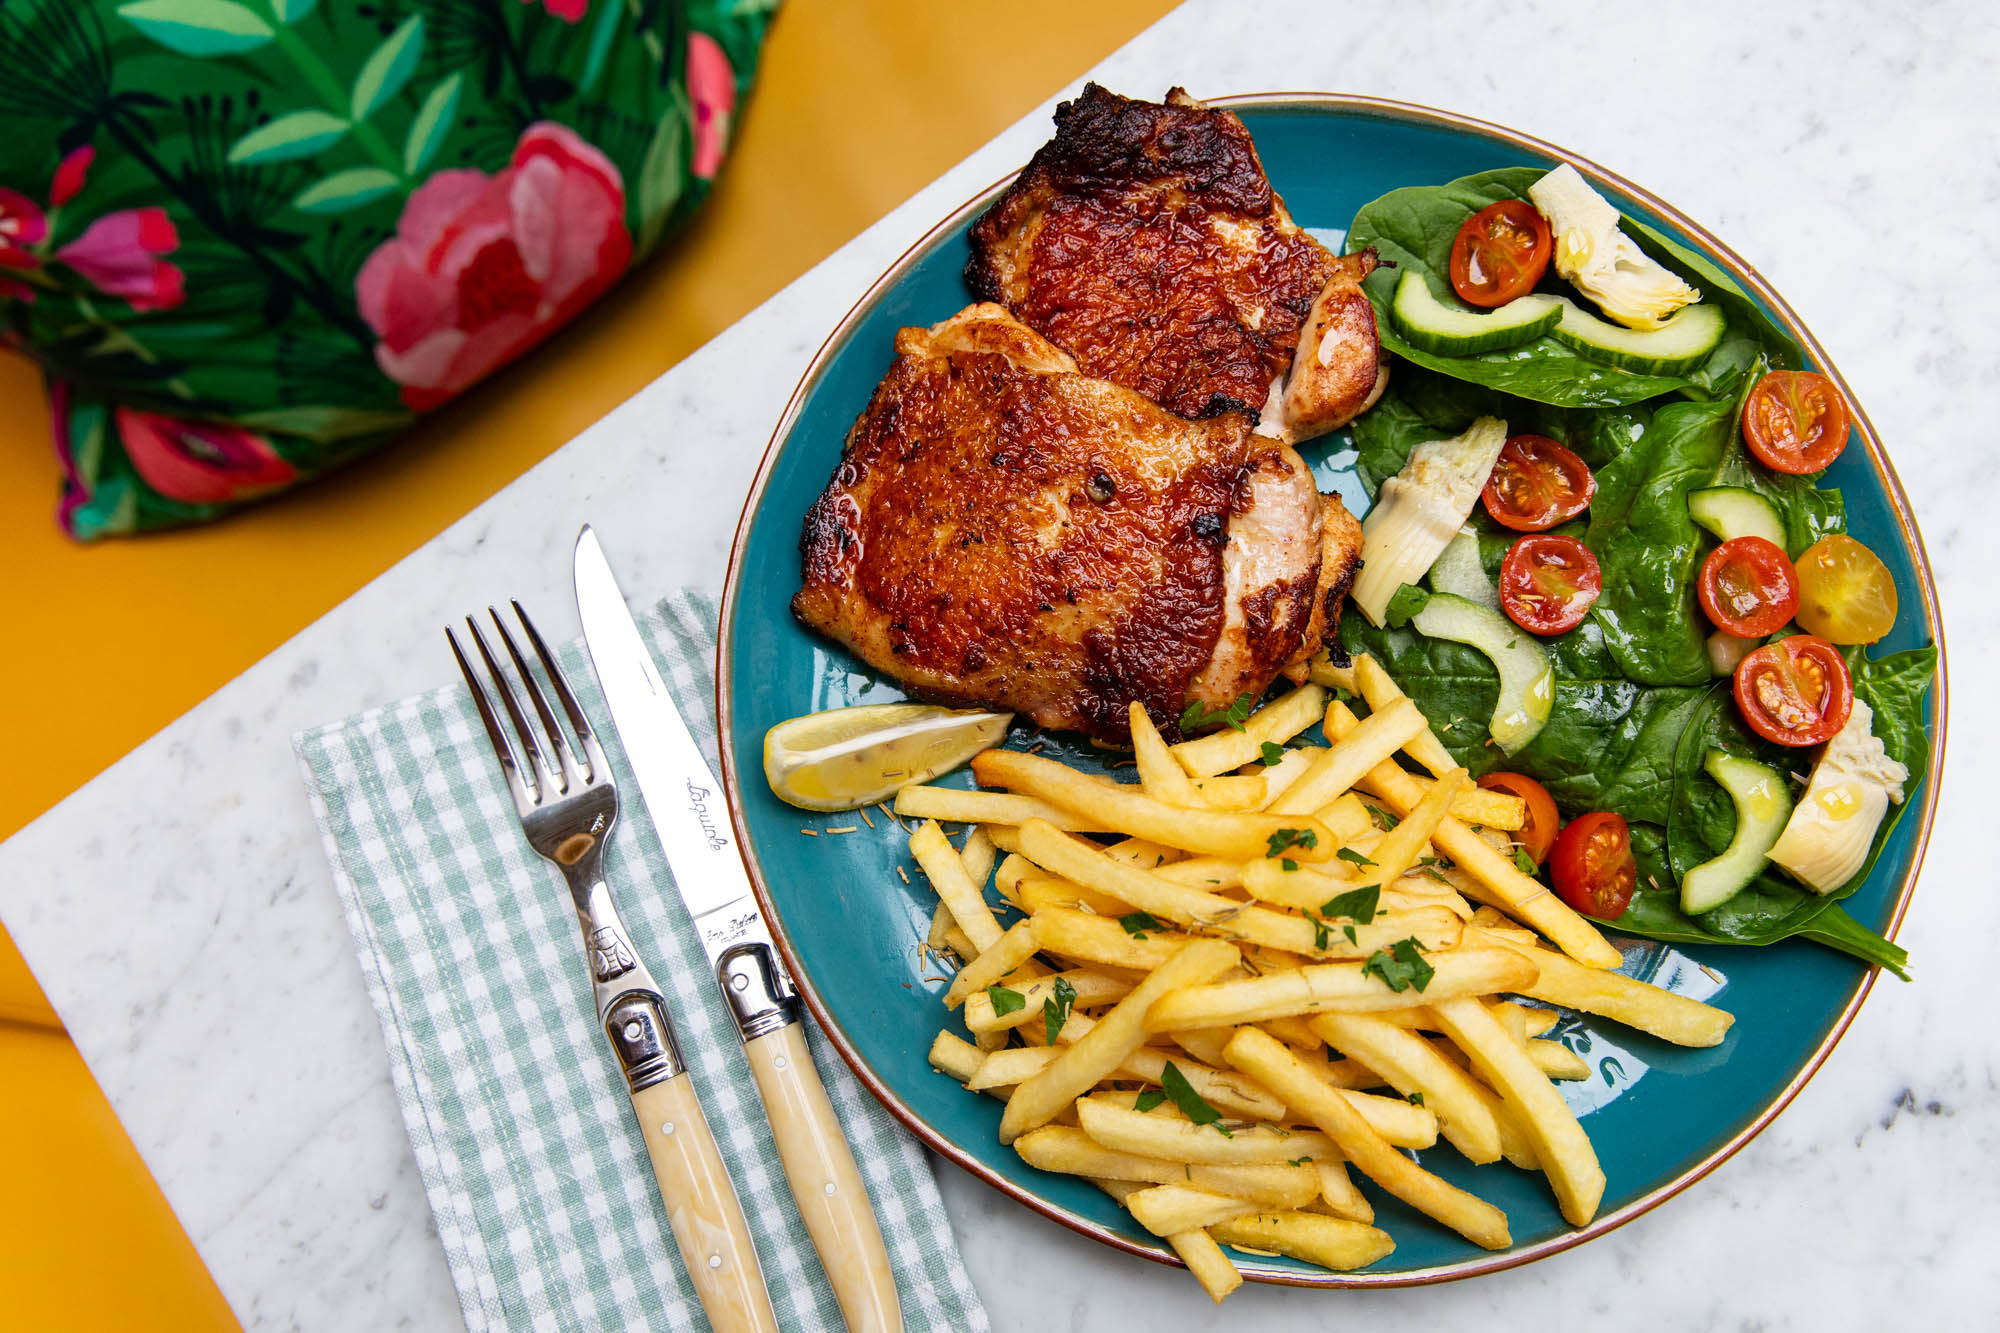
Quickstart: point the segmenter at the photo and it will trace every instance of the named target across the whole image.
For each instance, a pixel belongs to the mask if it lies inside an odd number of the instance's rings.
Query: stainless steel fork
[[[625,1078],[670,1222],[691,1279],[711,1322],[717,1330],[777,1330],[748,1226],[686,1071],[663,993],[634,950],[602,872],[603,847],[618,817],[618,796],[604,752],[552,653],[517,601],[512,607],[570,726],[566,731],[498,611],[488,612],[540,726],[526,716],[507,675],[473,616],[465,624],[512,727],[512,738],[495,713],[486,688],[450,628],[445,631],[499,763],[529,845],[564,874],[583,935],[599,1023]]]

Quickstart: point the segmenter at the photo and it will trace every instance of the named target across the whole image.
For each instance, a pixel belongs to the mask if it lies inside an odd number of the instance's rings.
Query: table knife
[[[799,999],[756,901],[729,820],[724,796],[668,692],[594,532],[586,525],[576,544],[573,575],[586,645],[638,787],[733,1020],[770,1121],[782,1167],[850,1330],[865,1333],[903,1328],[894,1277],[869,1196],[807,1048]]]

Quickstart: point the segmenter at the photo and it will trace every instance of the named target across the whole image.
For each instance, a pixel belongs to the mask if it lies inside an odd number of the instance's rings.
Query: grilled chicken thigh
[[[1375,263],[1372,251],[1339,259],[1295,224],[1269,183],[1248,132],[1235,114],[1211,109],[1175,88],[1162,105],[1122,98],[1094,84],[1056,110],[1057,133],[974,228],[966,278],[976,297],[1005,304],[1025,323],[1074,355],[1083,371],[1128,386],[1180,416],[1200,419],[1231,411],[1266,412],[1265,433],[1289,443],[1331,430],[1358,415],[1380,392],[1383,372],[1372,309],[1359,286]]]
[[[1298,649],[1314,610],[1323,545],[1323,514],[1304,463],[1288,447],[1256,437],[1242,412],[1194,422],[1170,414],[1125,387],[1081,373],[1072,358],[996,305],[981,303],[934,327],[901,330],[895,360],[850,433],[835,475],[807,515],[801,540],[805,584],[792,602],[795,614],[925,699],[1014,710],[1047,727],[1077,729],[1114,743],[1128,740],[1127,704],[1137,699],[1170,736],[1190,696],[1221,704],[1247,689],[1261,692]]]

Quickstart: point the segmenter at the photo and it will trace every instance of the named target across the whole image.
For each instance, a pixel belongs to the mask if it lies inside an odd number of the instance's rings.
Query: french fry
[[[1319,964],[1255,978],[1186,987],[1162,999],[1147,1016],[1147,1026],[1154,1031],[1253,1023],[1276,1017],[1333,1011],[1358,1012],[1405,1007],[1417,998],[1432,1003],[1445,996],[1488,994],[1497,991],[1518,991],[1533,981],[1534,963],[1514,950],[1489,948],[1455,950],[1430,957],[1434,972],[1424,993],[1391,990],[1380,977],[1364,972],[1362,963]]]
[[[1334,855],[1330,832],[1311,817],[1179,809],[1151,799],[1133,789],[1097,783],[1055,761],[1015,751],[986,750],[972,760],[974,774],[982,784],[998,786],[1074,810],[1085,822],[1095,822],[1190,852],[1245,859],[1265,854],[1274,835],[1300,835],[1301,845],[1293,847],[1299,860],[1322,860]]]
[[[899,789],[894,800],[895,813],[906,818],[1008,826],[1017,826],[1030,818],[1043,818],[1071,832],[1108,832],[1111,826],[1094,822],[1085,814],[1024,795],[913,784]],[[1079,780],[1087,782],[1091,780],[1078,773]]]
[[[1184,857],[1184,853],[1162,844],[1135,837],[1129,837],[1103,848],[1105,854],[1128,864],[1149,868],[1159,868],[1175,863]]]
[[[1472,1163],[1486,1163],[1500,1159],[1499,1130],[1489,1109],[1479,1099],[1467,1074],[1440,1056],[1426,1041],[1403,1029],[1366,1014],[1323,1014],[1312,1021],[1313,1030],[1326,1041],[1377,1071],[1403,1096],[1421,1092],[1425,1106],[1436,1114],[1440,1133]]]
[[[1276,814],[1293,815],[1309,814],[1327,805],[1353,787],[1355,781],[1383,762],[1389,762],[1397,750],[1427,725],[1422,714],[1410,700],[1396,707],[1373,713],[1334,742],[1270,809]],[[1338,702],[1332,707],[1344,709]]]
[[[1166,1184],[1131,1192],[1124,1201],[1125,1206],[1139,1224],[1161,1238],[1201,1229],[1258,1211],[1260,1205],[1244,1199],[1197,1189],[1190,1186]]]
[[[1347,666],[1333,664],[1327,651],[1323,649],[1310,659],[1307,665],[1308,679],[1330,690],[1340,690],[1352,696],[1360,693],[1358,677],[1351,660]]]
[[[1486,1006],[1500,1027],[1516,1045],[1524,1046],[1527,1040],[1525,1011],[1513,1006],[1504,1006],[1498,1003],[1490,1002]]]
[[[1530,1059],[1543,1074],[1553,1080],[1579,1081],[1589,1079],[1591,1071],[1588,1063],[1560,1042],[1537,1039],[1530,1039],[1524,1043],[1524,1048]]]
[[[1115,921],[1133,910],[1131,905],[1094,889],[1060,878],[1037,873],[1035,877],[1023,879],[1018,886],[1022,909],[1032,914],[1053,908],[1091,913]]]
[[[1146,930],[1136,934],[1126,931],[1117,919],[1056,906],[1038,907],[1032,919],[1039,923],[1037,933],[1047,951],[1081,962],[1147,970],[1160,966],[1195,936],[1168,930]]]
[[[944,932],[945,947],[963,963],[975,959],[978,955],[977,949],[956,922],[947,922]]]
[[[947,1031],[939,1031],[928,1053],[928,1060],[932,1067],[964,1084],[975,1076],[987,1055],[976,1046]]]
[[[957,850],[949,843],[936,820],[929,820],[910,839],[910,850],[940,898],[951,910],[953,916],[976,950],[982,953],[997,943],[1003,931],[982,898],[981,889],[968,878]]]
[[[1004,855],[1018,852],[1018,825],[994,822],[985,822],[978,826],[986,831],[998,851]],[[989,795],[997,793],[983,793]]]
[[[1141,703],[1134,701],[1129,705],[1129,724],[1141,789],[1154,800],[1183,808],[1205,808],[1205,803],[1186,770],[1176,761]]]
[[[1538,979],[1523,987],[1510,988],[1530,998],[1603,1016],[1676,1044],[1695,1048],[1719,1045],[1733,1023],[1733,1015],[1722,1009],[1613,972],[1579,966],[1547,949],[1519,944],[1507,936],[1475,927],[1469,930],[1494,946],[1510,948],[1534,962],[1539,971]]]
[[[1247,1250],[1279,1253],[1337,1271],[1366,1267],[1393,1252],[1395,1243],[1387,1233],[1361,1222],[1304,1212],[1261,1212],[1219,1224],[1208,1233],[1222,1243]]]
[[[1339,1160],[1326,1160],[1313,1163],[1319,1177],[1321,1201],[1332,1216],[1365,1223],[1372,1223],[1375,1215],[1372,1205],[1353,1183],[1344,1162]]]
[[[1205,1229],[1166,1236],[1167,1241],[1213,1301],[1218,1304],[1242,1284],[1243,1279],[1240,1272],[1218,1244]]]
[[[1332,1139],[1347,1160],[1384,1189],[1486,1249],[1502,1249],[1511,1243],[1505,1214],[1492,1205],[1447,1183],[1395,1151],[1373,1130],[1345,1096],[1321,1083],[1303,1061],[1279,1041],[1253,1028],[1243,1028],[1232,1039],[1226,1053],[1231,1062],[1283,1098],[1294,1111],[1304,1114]]]
[[[1267,803],[1267,783],[1263,774],[1225,775],[1192,780],[1201,803],[1208,809],[1219,811],[1262,811]]]
[[[1455,817],[1446,814],[1438,823],[1431,840],[1514,916],[1535,927],[1578,961],[1593,967],[1615,968],[1623,958],[1589,923],[1544,886],[1524,873]],[[1400,815],[1406,817],[1421,803],[1424,793],[1422,782],[1393,763],[1383,763],[1370,770],[1367,776],[1377,793]],[[1329,727],[1340,731],[1353,714],[1337,701],[1329,709]]]
[[[1357,839],[1373,831],[1375,826],[1367,805],[1354,793],[1348,791],[1317,812],[1317,817],[1332,830],[1343,846],[1351,844]]]
[[[1202,1190],[1243,1198],[1268,1207],[1300,1208],[1323,1190],[1323,1177],[1309,1164],[1292,1165],[1288,1162],[1233,1166],[1198,1165],[1125,1153],[1102,1146],[1078,1128],[1050,1125],[1025,1133],[1012,1145],[1023,1160],[1040,1169],[1067,1174],[1157,1184],[1186,1184]]]
[[[1307,746],[1287,749],[1278,764],[1264,765],[1261,759],[1253,762],[1262,769],[1266,787],[1264,808],[1268,809],[1304,774],[1325,747]]]
[[[981,826],[996,829],[1005,829],[1008,839],[1016,843],[1014,849],[1007,852],[996,869],[993,880],[996,889],[1005,901],[1019,910],[1026,910],[1019,887],[1022,880],[1041,876],[1041,870],[1018,852],[1018,829],[1005,826]]]
[[[1376,865],[1362,868],[1359,878],[1382,886],[1391,885],[1415,865],[1453,800],[1461,793],[1473,789],[1467,770],[1452,769],[1437,780],[1419,803],[1382,837],[1370,854]]]
[[[989,1033],[1003,1036],[1009,1030],[1042,1021],[1042,1004],[1054,994],[1054,983],[1059,978],[1069,983],[1076,993],[1075,1007],[1092,1008],[1112,1003],[1130,993],[1132,983],[1089,969],[1071,969],[1015,988],[1023,998],[1023,1007],[1003,1015],[997,1014],[989,996],[984,991],[968,996],[964,1004],[963,1019],[967,1027],[975,1036]]]
[[[1340,1155],[1332,1140],[1317,1131],[1286,1131],[1270,1124],[1232,1129],[1226,1137],[1211,1126],[1197,1125],[1183,1117],[1157,1112],[1139,1112],[1103,1096],[1090,1096],[1076,1102],[1080,1127],[1093,1141],[1122,1152],[1198,1165],[1237,1166],[1278,1164]]]
[[[968,835],[959,853],[968,878],[976,886],[983,887],[991,877],[998,857],[998,851],[985,825],[976,825]]]
[[[1516,1111],[1505,1103],[1499,1093],[1475,1079],[1471,1084],[1475,1093],[1493,1116],[1499,1130],[1502,1159],[1521,1170],[1540,1171],[1539,1159]],[[1464,1052],[1443,1036],[1427,1040],[1439,1056],[1464,1072],[1470,1072],[1471,1064]]]
[[[1154,873],[1173,882],[1203,889],[1234,887],[1240,883],[1241,862],[1219,857],[1194,857],[1157,867]]]
[[[1033,919],[1025,919],[1016,922],[1003,933],[991,948],[980,953],[978,958],[962,966],[945,993],[944,1002],[948,1008],[955,1008],[970,995],[1000,981],[1030,959],[1040,948]]]
[[[946,948],[946,932],[954,922],[947,905],[940,901],[935,907],[932,920],[926,936],[926,946],[935,952]]]
[[[1196,1092],[1213,1107],[1229,1115],[1256,1120],[1272,1120],[1284,1114],[1284,1104],[1247,1077],[1228,1069],[1186,1060],[1171,1060],[1168,1052],[1143,1045],[1132,1051],[1114,1071],[1116,1077],[1139,1080],[1155,1086],[1163,1084],[1166,1064],[1171,1063]],[[1096,1026],[1096,1021],[1083,1014],[1073,1012],[1060,1030],[1058,1040],[1065,1044],[1079,1040]],[[1424,1133],[1422,1123],[1403,1122],[1396,1131],[1409,1138]],[[1411,1141],[1404,1146],[1425,1146]]]
[[[1010,1144],[1019,1134],[1046,1123],[1114,1070],[1146,1040],[1145,1016],[1156,1000],[1181,987],[1201,984],[1236,965],[1241,956],[1238,950],[1222,941],[1196,940],[1181,948],[1113,1007],[1087,1036],[1067,1047],[1052,1065],[1020,1086],[1008,1103],[998,1132],[1002,1144]]]
[[[1531,1006],[1515,1001],[1501,1001],[1492,1006],[1496,1011],[1496,1018],[1501,1010],[1517,1011],[1525,1040],[1541,1036],[1557,1023],[1559,1015],[1555,1009],[1539,1006]]]
[[[1319,719],[1325,703],[1325,690],[1317,686],[1307,684],[1289,692],[1248,717],[1242,730],[1226,729],[1173,746],[1173,755],[1190,776],[1198,778],[1222,774],[1261,758],[1261,745],[1267,741],[1281,744],[1311,727]]]
[[[1384,669],[1368,654],[1360,654],[1353,661],[1354,676],[1361,694],[1371,711],[1379,711],[1406,697]],[[1428,726],[1404,748],[1409,755],[1434,775],[1439,777],[1459,766]]]
[[[1346,1098],[1373,1130],[1394,1147],[1422,1149],[1434,1146],[1439,1135],[1439,1122],[1435,1112],[1427,1107],[1415,1105],[1399,1097],[1387,1097],[1360,1090],[1334,1089],[1327,1083],[1328,1089]]]
[[[1589,1139],[1554,1087],[1476,998],[1462,996],[1433,1002],[1432,1009],[1445,1031],[1517,1115],[1556,1194],[1563,1216],[1574,1226],[1584,1226],[1595,1216],[1606,1180]]]
[[[985,1054],[981,1065],[964,1084],[969,1091],[983,1091],[995,1087],[1016,1085],[1045,1070],[1058,1056],[1059,1048],[1050,1046],[1005,1047]]]
[[[1203,930],[1217,931],[1264,947],[1302,955],[1361,957],[1398,939],[1414,936],[1428,949],[1444,949],[1456,943],[1461,929],[1455,916],[1442,909],[1431,909],[1358,927],[1355,941],[1347,940],[1344,931],[1183,885],[1152,871],[1116,864],[1094,847],[1039,821],[1032,821],[1021,829],[1026,856],[1054,874],[1096,889],[1160,919]]]
[[[1234,1030],[1232,1026],[1217,1028],[1180,1030],[1168,1034],[1173,1041],[1198,1060],[1212,1067],[1221,1067],[1223,1063],[1222,1052]]]

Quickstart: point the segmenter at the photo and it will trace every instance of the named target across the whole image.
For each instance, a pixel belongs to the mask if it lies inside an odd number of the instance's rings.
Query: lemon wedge
[[[828,710],[791,719],[769,729],[764,740],[764,768],[770,787],[779,798],[801,808],[822,811],[846,810],[885,799],[904,786],[923,782],[968,762],[974,755],[997,744],[1005,735],[1013,715],[918,704],[875,704]]]

